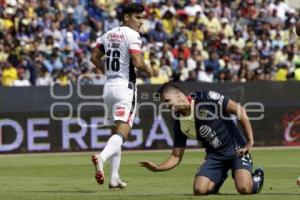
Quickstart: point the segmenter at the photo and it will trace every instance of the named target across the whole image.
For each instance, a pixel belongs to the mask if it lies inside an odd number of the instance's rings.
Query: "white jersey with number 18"
[[[139,33],[132,29],[126,26],[122,26],[113,29],[107,32],[99,38],[97,40],[97,47],[103,49],[101,50],[105,52],[106,60],[105,64],[106,68],[106,72],[107,84],[122,84],[125,82],[123,81],[135,83],[136,77],[135,70],[131,59],[130,54],[137,53],[141,53],[141,49],[142,43]]]

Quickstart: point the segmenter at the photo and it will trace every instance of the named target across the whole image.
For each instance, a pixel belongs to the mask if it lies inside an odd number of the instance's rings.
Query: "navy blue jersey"
[[[207,153],[212,156],[220,158],[227,158],[235,155],[236,150],[245,146],[246,145],[246,141],[244,137],[241,133],[234,121],[230,116],[225,110],[229,100],[228,98],[216,92],[212,91],[203,91],[194,93],[193,98],[195,102],[194,107],[195,127],[197,140],[201,142],[202,146],[205,148]],[[182,131],[180,127],[180,120],[175,120],[174,125],[174,147],[185,147],[186,145],[187,137]]]

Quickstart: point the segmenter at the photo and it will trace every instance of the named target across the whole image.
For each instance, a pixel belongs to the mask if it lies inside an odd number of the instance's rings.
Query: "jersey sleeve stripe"
[[[132,54],[138,53],[142,53],[142,51],[141,50],[133,49],[129,49],[129,53]]]
[[[100,49],[104,54],[105,52],[105,50],[103,44],[99,43],[97,43],[96,46],[96,48]]]
[[[97,43],[96,46],[98,48],[102,48],[100,47],[104,45],[100,43]]]

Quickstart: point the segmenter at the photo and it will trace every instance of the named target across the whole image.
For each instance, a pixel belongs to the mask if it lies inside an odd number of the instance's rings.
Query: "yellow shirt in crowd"
[[[279,69],[276,73],[275,80],[278,81],[287,81],[287,77],[288,71],[287,69],[280,68],[282,69]]]
[[[6,53],[2,51],[0,53],[0,62],[2,62],[6,61],[9,55],[9,54]]]
[[[162,24],[164,28],[164,30],[165,30],[167,34],[172,35],[176,26],[176,20],[174,19],[169,20],[165,19],[162,20]]]
[[[5,86],[12,86],[13,82],[14,81],[18,79],[17,70],[13,67],[9,67],[11,68],[6,68],[2,70],[2,85]]]
[[[295,80],[300,81],[300,68],[297,68],[295,71]]]
[[[214,17],[215,18],[213,18],[210,20],[209,20],[206,22],[207,30],[212,33],[216,34],[220,32],[221,30],[221,25],[218,19]]]
[[[224,34],[227,38],[235,36],[234,35],[233,29],[231,25],[227,24],[224,29],[225,30],[222,30]]]
[[[2,30],[6,30],[13,27],[14,25],[13,21],[9,19],[0,19],[1,23],[0,21],[1,27],[2,28],[4,29]]]

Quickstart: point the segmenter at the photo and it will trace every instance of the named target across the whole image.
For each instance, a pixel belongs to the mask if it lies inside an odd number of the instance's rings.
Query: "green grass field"
[[[300,186],[296,185],[296,179],[300,174],[300,148],[296,149],[258,150],[252,151],[255,166],[263,166],[266,174],[265,179],[265,184],[262,193],[258,195],[241,196],[236,192],[231,178],[227,179],[224,186],[221,189],[221,195],[204,196],[202,197],[192,195],[192,187],[194,175],[203,158],[204,153],[195,151],[187,151],[180,166],[168,172],[156,173],[150,172],[143,168],[139,167],[138,160],[147,159],[157,162],[162,162],[169,155],[170,151],[156,152],[124,152],[122,160],[121,173],[128,186],[125,190],[117,191],[109,191],[107,182],[102,186],[97,185],[94,179],[94,169],[90,162],[90,153],[82,154],[45,154],[23,155],[6,155],[0,156],[0,200],[33,200],[37,199],[46,200],[76,200],[80,199],[84,200],[137,199],[135,200],[148,199],[162,200],[171,199],[223,199],[230,200],[234,199],[281,200],[291,199],[296,200],[300,200]],[[109,163],[105,166],[107,178],[109,175]]]

